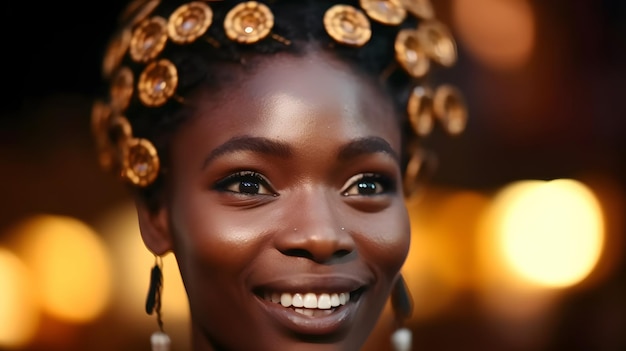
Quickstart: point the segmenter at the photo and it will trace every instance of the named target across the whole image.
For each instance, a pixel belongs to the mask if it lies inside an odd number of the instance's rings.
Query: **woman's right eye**
[[[246,195],[269,195],[276,196],[276,194],[269,185],[269,183],[264,176],[256,172],[250,171],[242,171],[228,176],[220,180],[215,184],[214,189],[226,192],[231,192]]]

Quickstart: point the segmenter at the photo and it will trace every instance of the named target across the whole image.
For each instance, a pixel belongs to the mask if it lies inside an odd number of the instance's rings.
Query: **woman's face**
[[[218,95],[202,94],[195,99],[195,116],[180,128],[171,145],[171,168],[167,178],[168,195],[162,211],[167,217],[167,230],[190,300],[195,350],[356,350],[363,344],[378,318],[409,248],[409,225],[402,194],[400,165],[401,135],[394,113],[391,100],[342,64],[322,54],[311,54],[303,57],[280,55],[266,60],[240,83],[232,84]]]

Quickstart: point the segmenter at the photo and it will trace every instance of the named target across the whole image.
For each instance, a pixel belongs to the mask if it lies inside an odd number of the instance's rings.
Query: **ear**
[[[173,242],[168,219],[168,213],[166,207],[162,206],[157,209],[150,209],[144,201],[140,200],[135,200],[138,215],[138,219],[141,235],[145,245],[154,254],[160,256],[165,254],[173,249]]]

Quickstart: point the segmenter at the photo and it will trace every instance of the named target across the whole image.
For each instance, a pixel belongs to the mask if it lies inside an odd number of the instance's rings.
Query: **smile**
[[[342,306],[350,301],[350,295],[349,291],[344,293],[321,293],[323,294],[307,293],[303,294],[299,293],[270,293],[272,294],[267,293],[264,295],[264,299],[273,303],[279,304],[286,308],[293,307],[295,312],[309,316],[328,315],[332,313],[337,307]]]
[[[333,275],[322,276],[316,275],[299,274],[295,276],[289,276],[267,282],[252,289],[261,308],[268,317],[282,327],[297,335],[339,335],[336,333],[345,333],[354,323],[363,302],[371,285],[372,279],[365,274],[361,276]]]

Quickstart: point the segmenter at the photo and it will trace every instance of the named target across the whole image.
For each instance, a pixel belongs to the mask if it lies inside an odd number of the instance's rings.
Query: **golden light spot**
[[[31,273],[23,262],[13,253],[5,249],[0,248],[0,349],[18,349],[26,345],[31,341],[37,330],[39,323],[39,305],[34,292],[34,288]]]
[[[508,194],[508,198],[500,201],[501,215],[496,224],[499,248],[502,252],[506,262],[512,270],[528,281],[545,287],[567,287],[577,284],[588,276],[599,261],[604,241],[604,228],[602,208],[591,190],[581,183],[573,180],[556,180],[548,182],[540,182],[516,192]]]
[[[515,69],[525,64],[531,55],[535,45],[535,16],[532,8],[527,0],[454,0],[452,4],[454,21],[460,41],[470,54],[490,68],[505,70]]]
[[[430,189],[421,199],[410,201],[407,205],[411,219],[412,237],[411,248],[403,269],[403,274],[411,292],[414,296],[414,319],[419,320],[428,319],[441,313],[453,303],[461,291],[471,283],[473,272],[473,252],[467,249],[472,247],[475,235],[476,223],[489,202],[485,196],[474,192]]]
[[[106,248],[96,232],[84,223],[74,218],[60,216],[42,215],[30,219],[18,228],[17,233],[20,239],[20,250],[25,262],[33,271],[42,305],[44,311],[57,318],[71,322],[87,322],[99,316],[106,307],[111,289],[111,278],[110,259]]]

